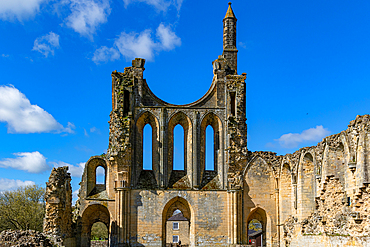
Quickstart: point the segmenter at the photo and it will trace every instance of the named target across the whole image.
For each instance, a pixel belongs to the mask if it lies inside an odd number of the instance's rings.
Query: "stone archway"
[[[108,210],[105,206],[99,204],[95,204],[87,207],[84,211],[81,218],[81,247],[90,247],[91,229],[92,225],[97,222],[101,222],[105,224],[108,230],[108,236],[110,233],[109,229],[110,223],[110,214]]]
[[[134,161],[136,165],[132,167],[133,169],[134,179],[133,183],[140,187],[147,188],[155,188],[161,186],[159,183],[160,181],[160,163],[159,148],[160,144],[159,139],[159,122],[157,118],[153,113],[146,111],[139,116],[136,121],[135,141],[134,154],[135,161]],[[144,128],[148,123],[151,127],[152,131],[152,170],[143,170],[143,134]]]
[[[300,162],[298,172],[298,186],[297,190],[298,198],[298,215],[300,221],[307,217],[314,211],[315,207],[315,190],[314,167],[315,169],[314,159],[311,153],[307,152],[303,157]]]
[[[175,197],[170,200],[165,206],[163,210],[162,221],[162,246],[166,246],[168,237],[167,235],[169,230],[168,224],[173,222],[168,220],[173,217],[176,213],[176,211],[181,211],[182,215],[187,221],[182,222],[183,228],[178,230],[180,230],[178,235],[181,236],[181,245],[193,246],[194,239],[190,238],[195,235],[193,233],[194,229],[191,218],[192,216],[191,209],[189,203],[183,198],[179,197]]]
[[[175,187],[186,188],[191,188],[191,184],[188,178],[192,176],[192,165],[193,146],[192,123],[189,117],[183,112],[179,111],[170,118],[168,125],[168,146],[167,167],[165,172],[166,176],[166,180],[165,182],[166,186],[177,188]],[[174,167],[174,127],[178,124],[183,128],[184,138],[184,170],[175,170]],[[185,183],[181,181],[186,181]]]
[[[248,242],[249,244],[249,240],[254,239],[256,240],[254,246],[253,244],[251,245],[256,247],[261,246],[267,246],[266,236],[267,218],[266,211],[261,208],[256,208],[255,210],[251,211],[247,218],[248,234]],[[254,229],[254,231],[250,231],[253,229],[249,229],[251,224],[252,225],[258,225],[252,223],[257,222],[261,224],[260,229]],[[261,245],[256,245],[259,244]]]

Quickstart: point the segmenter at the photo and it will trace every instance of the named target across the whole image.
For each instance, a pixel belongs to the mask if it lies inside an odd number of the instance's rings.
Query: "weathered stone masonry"
[[[108,154],[92,157],[87,161],[82,178],[79,196],[72,224],[70,178],[65,169],[53,170],[47,189],[47,211],[44,230],[63,238],[65,246],[89,246],[91,226],[96,222],[103,222],[109,228],[109,246],[167,246],[167,221],[176,210],[180,210],[189,223],[188,234],[190,246],[243,246],[249,243],[248,223],[255,219],[262,224],[262,246],[370,246],[370,218],[369,209],[370,186],[369,168],[370,124],[368,115],[358,117],[341,133],[324,138],[317,146],[303,148],[291,154],[279,156],[271,152],[248,152],[247,146],[246,103],[246,74],[237,75],[236,20],[230,4],[223,22],[223,54],[213,61],[213,71],[214,75],[210,89],[201,99],[187,105],[175,105],[162,101],[151,92],[143,76],[145,60],[137,58],[122,72],[113,71],[112,76],[112,111],[110,115],[110,128]],[[184,130],[184,170],[173,170],[174,130],[178,123]],[[152,170],[143,170],[143,129],[148,123],[152,128]],[[208,126],[214,130],[214,169],[207,170],[205,166],[205,133]],[[96,184],[96,167],[103,167],[105,171],[105,184]]]

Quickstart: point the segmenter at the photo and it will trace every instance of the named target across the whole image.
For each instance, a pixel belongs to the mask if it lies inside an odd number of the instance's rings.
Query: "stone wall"
[[[89,246],[94,247],[108,247],[109,245],[109,244],[108,240],[103,240],[105,241],[99,240],[92,240],[91,243],[91,245]]]
[[[55,242],[53,238],[51,238],[44,233],[42,233],[32,230],[25,230],[27,231],[19,230],[5,230],[0,233],[0,246],[3,247],[24,246],[41,247],[59,247],[60,241]]]
[[[228,230],[227,217],[228,219],[228,203],[227,192],[209,191],[147,191],[133,190],[131,196],[131,230],[132,228],[131,236],[135,236],[135,240],[131,242],[132,246],[146,246],[150,245],[157,246],[162,246],[162,235],[164,240],[166,219],[172,216],[174,210],[180,209],[186,218],[190,218],[190,246],[211,246],[215,245],[222,246],[227,246],[228,238],[227,234]]]
[[[72,190],[70,182],[72,178],[68,172],[68,168],[66,165],[65,167],[53,168],[49,180],[46,184],[46,192],[45,197],[46,205],[46,209],[44,221],[43,232],[48,235],[54,238],[64,240],[60,243],[68,243],[72,245],[74,234],[72,226]]]

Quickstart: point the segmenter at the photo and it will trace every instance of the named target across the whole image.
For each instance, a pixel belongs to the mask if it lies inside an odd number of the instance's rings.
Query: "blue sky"
[[[108,122],[111,109],[111,71],[123,71],[135,56],[147,59],[144,76],[153,92],[163,100],[176,104],[188,103],[199,99],[210,87],[212,79],[212,63],[222,52],[222,21],[228,6],[226,1],[160,0],[1,0],[0,8],[0,190],[11,189],[21,185],[34,183],[44,185],[53,166],[70,165],[73,189],[77,191],[83,166],[90,156],[101,154],[107,150],[109,129]],[[369,113],[370,71],[370,1],[266,1],[233,1],[232,6],[237,19],[238,73],[247,72],[248,148],[253,151],[266,150],[283,154],[295,151],[301,147],[314,145],[327,135],[341,132],[355,116]]]

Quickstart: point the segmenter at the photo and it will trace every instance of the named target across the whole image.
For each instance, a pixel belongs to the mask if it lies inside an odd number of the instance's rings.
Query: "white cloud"
[[[100,130],[98,128],[94,127],[92,127],[91,129],[90,127],[90,132],[93,133],[95,133],[100,134]]]
[[[96,50],[92,59],[95,63],[103,62],[112,61],[116,60],[120,58],[120,54],[118,50],[114,48],[109,48],[105,46],[102,46],[102,47]]]
[[[319,141],[330,133],[330,131],[326,128],[325,128],[321,125],[312,128],[302,131],[302,133],[290,133],[282,135],[279,139],[275,139],[275,141],[279,142],[280,145],[285,148],[293,148],[297,147],[299,143],[307,141]]]
[[[21,21],[28,18],[32,17],[39,11],[40,7],[41,4],[48,1],[49,0],[1,0],[0,3],[0,19],[5,20],[14,20],[15,18]]]
[[[9,55],[7,54],[2,54],[1,56],[5,58],[9,57]]]
[[[161,23],[157,29],[157,31],[156,33],[159,38],[161,44],[161,48],[164,50],[171,50],[175,48],[176,46],[180,46],[181,44],[181,39],[171,30],[169,26],[165,26]]]
[[[49,162],[55,166],[53,167],[60,167],[67,166],[69,167],[68,172],[70,172],[72,177],[81,177],[83,173],[85,165],[85,163],[83,162],[76,164],[78,165],[73,165],[66,163],[62,161],[58,161],[60,162]]]
[[[111,9],[110,10],[109,0],[98,0],[96,1],[92,0],[70,0],[69,2],[71,11],[72,13],[66,18],[66,22],[67,26],[71,28],[75,31],[84,36],[86,36],[92,39],[92,36],[95,32],[97,27],[101,24],[107,22],[107,17],[110,13]]]
[[[125,7],[126,7],[130,4],[136,2],[142,2],[152,6],[158,11],[161,11],[166,12],[171,5],[175,6],[178,12],[180,10],[183,0],[169,0],[171,1],[165,0],[123,0]]]
[[[62,132],[70,133],[74,133],[75,125],[73,123],[69,122],[67,123],[67,127],[63,128]]]
[[[32,105],[25,95],[23,94],[17,89],[12,86],[0,86],[0,122],[7,122],[7,129],[8,133],[30,133],[53,132],[59,133],[62,132],[73,133],[73,124],[69,123],[67,127],[65,128],[59,123],[55,120],[53,116],[38,106],[36,105]]]
[[[46,57],[48,57],[49,53],[52,55],[54,55],[54,50],[57,48],[59,48],[59,35],[52,32],[50,32],[50,33],[41,37],[39,37],[34,41],[34,45],[32,50],[37,51],[41,53]]]
[[[35,182],[31,181],[25,181],[9,179],[4,178],[0,178],[0,191],[4,191],[17,189],[18,187],[31,185],[35,185]]]
[[[114,45],[115,45],[122,55],[128,59],[133,59],[131,58],[139,57],[151,60],[153,59],[153,51],[156,45],[151,38],[151,32],[148,28],[139,34],[135,33],[128,33],[122,32],[119,37],[115,41]]]
[[[245,42],[241,42],[241,40],[238,44],[239,46],[245,49],[247,48],[247,46]]]
[[[173,49],[177,46],[181,46],[181,39],[172,31],[170,27],[165,25],[161,23],[158,27],[156,31],[156,36],[158,40],[153,40],[151,34],[152,30],[148,29],[145,30],[140,33],[128,33],[122,32],[117,39],[116,39],[112,48],[108,48],[104,46],[100,48],[95,52],[92,60],[96,63],[103,61],[114,60],[119,58],[118,50],[122,56],[129,60],[137,57],[144,58],[149,61],[153,60],[155,53],[164,50],[168,51]]]
[[[1,160],[0,161],[0,167],[5,168],[12,168],[14,169],[26,171],[32,173],[41,173],[45,171],[50,169],[46,162],[46,158],[41,154],[37,151],[33,152],[28,152],[14,153],[13,155],[18,156],[15,158],[8,158]]]
[[[78,198],[78,196],[80,188],[78,189],[74,191],[73,190],[72,197],[72,203],[75,204]]]

